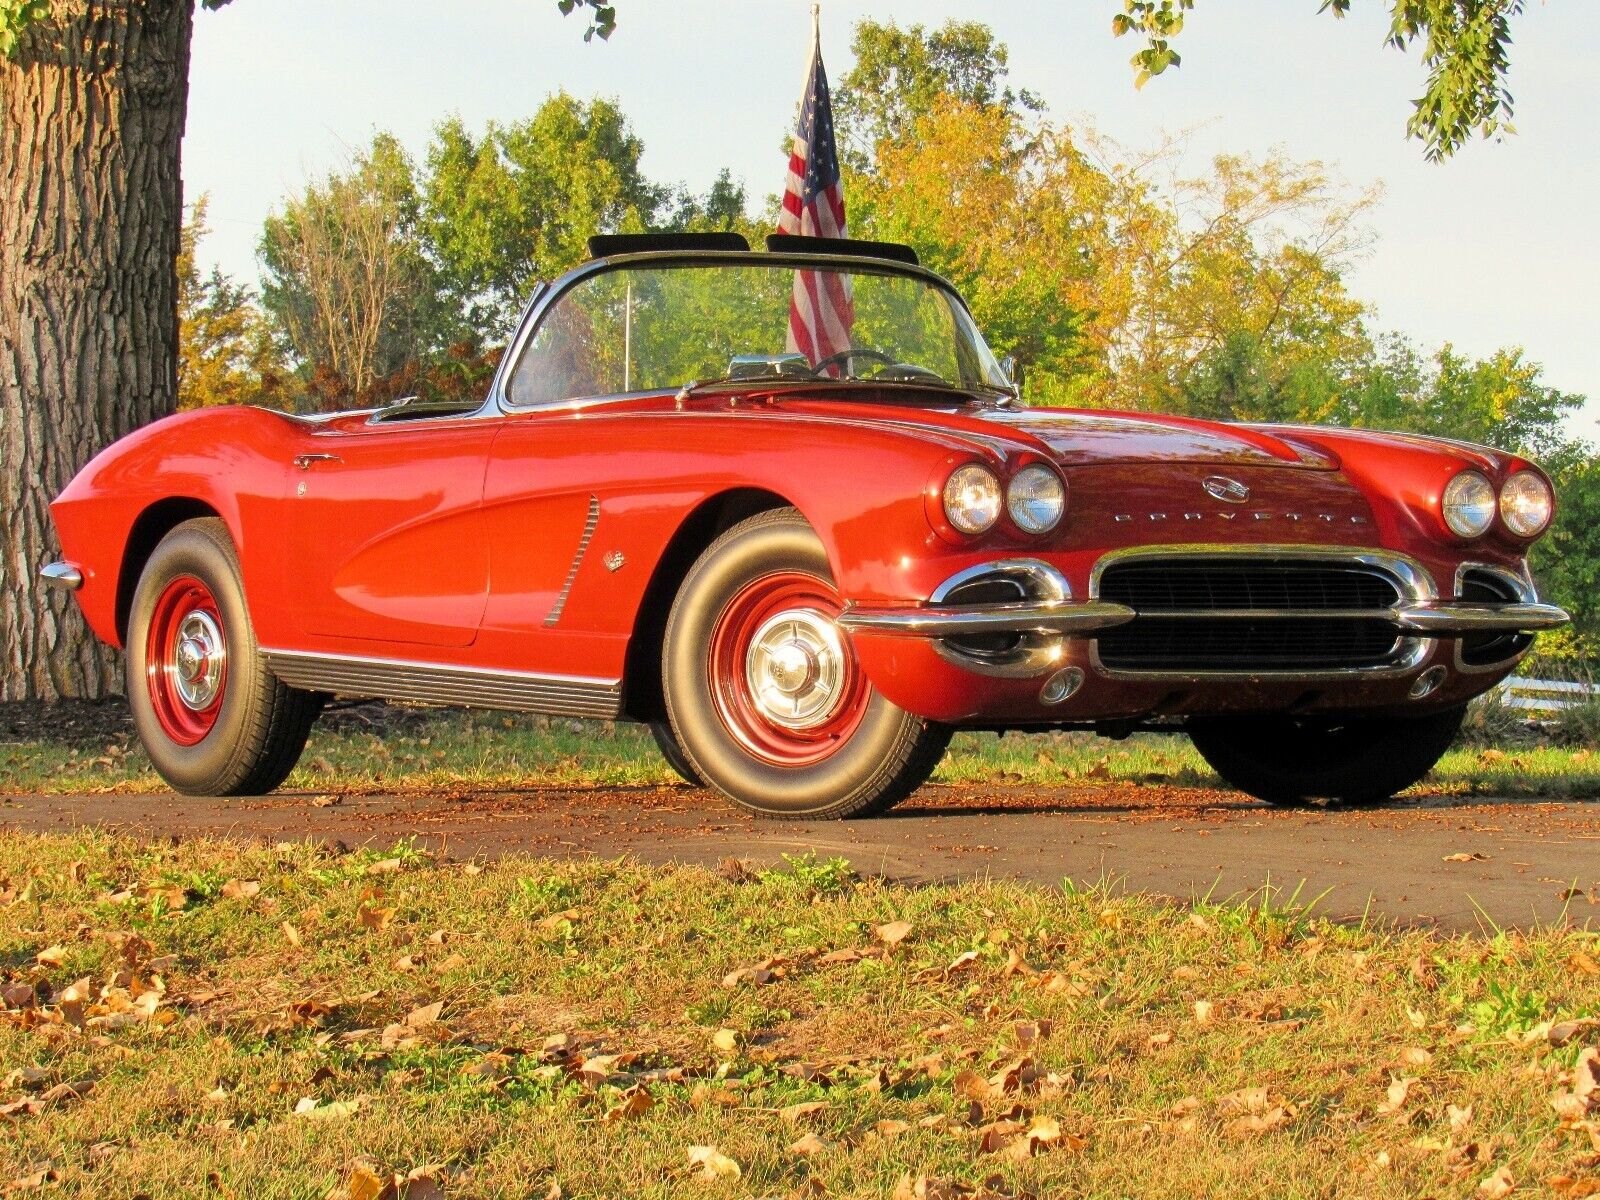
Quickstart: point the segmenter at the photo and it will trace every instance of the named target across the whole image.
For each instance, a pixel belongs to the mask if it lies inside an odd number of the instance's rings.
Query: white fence
[[[1600,685],[1566,681],[1545,680],[1514,676],[1505,680],[1497,689],[1502,693],[1501,702],[1507,707],[1538,712],[1554,712],[1579,706],[1600,695]]]

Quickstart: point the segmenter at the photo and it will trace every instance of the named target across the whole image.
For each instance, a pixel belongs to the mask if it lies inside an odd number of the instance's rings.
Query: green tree
[[[427,153],[427,170],[421,186],[421,230],[439,266],[444,285],[473,328],[492,338],[508,332],[534,280],[557,275],[586,257],[585,241],[591,233],[651,227],[668,199],[667,190],[646,180],[639,167],[642,144],[615,103],[601,98],[585,102],[562,93],[547,99],[531,119],[507,123],[491,122],[481,135],[473,135],[457,117],[439,124]]]
[[[177,264],[179,336],[178,407],[184,409],[276,399],[283,384],[285,369],[269,325],[251,290],[215,268],[206,276],[198,266],[197,248],[209,231],[206,219],[209,197],[203,194],[193,204],[183,227]]]
[[[1401,52],[1420,42],[1428,75],[1422,95],[1414,102],[1406,134],[1423,142],[1427,158],[1435,162],[1454,155],[1474,133],[1486,138],[1512,132],[1513,98],[1508,88],[1512,19],[1522,13],[1525,0],[1388,0],[1392,23],[1385,42]],[[1194,9],[1196,0],[1124,0],[1124,11],[1113,17],[1113,35],[1141,34],[1147,44],[1132,57],[1136,87],[1182,62],[1172,44],[1184,27],[1184,14]],[[1351,0],[1321,0],[1319,11],[1343,18],[1349,11]]]
[[[917,24],[904,29],[893,23],[863,19],[854,26],[852,41],[853,66],[840,80],[833,97],[836,129],[843,136],[845,157],[858,169],[868,165],[878,144],[902,140],[912,133],[915,123],[939,104],[953,100],[976,109],[997,109],[1014,114],[1042,112],[1044,104],[1027,90],[1015,91],[1008,85],[1009,51],[983,23],[951,20],[932,32]]]
[[[260,245],[264,305],[285,335],[325,407],[394,398],[390,379],[412,362],[448,344],[456,330],[449,308],[440,298],[440,280],[426,253],[420,225],[421,201],[411,161],[393,135],[381,134],[348,167],[308,186],[267,219]]]

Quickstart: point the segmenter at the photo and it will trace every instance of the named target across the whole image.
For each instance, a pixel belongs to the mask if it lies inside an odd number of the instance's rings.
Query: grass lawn
[[[643,726],[442,710],[377,708],[379,725],[364,728],[360,710],[321,722],[287,788],[341,793],[469,787],[486,789],[587,784],[664,784],[676,781]],[[1183,736],[1140,734],[1119,742],[1073,732],[1027,735],[959,734],[934,779],[952,783],[1010,782],[1044,786],[1101,779],[1213,787],[1219,783]],[[131,735],[120,732],[94,742],[44,737],[0,741],[0,792],[166,791]],[[1600,796],[1600,756],[1586,749],[1527,747],[1503,750],[1462,748],[1449,753],[1422,788],[1433,792],[1586,798]]]
[[[854,880],[840,864],[806,859],[762,875],[511,858],[486,865],[435,862],[409,847],[340,855],[304,845],[151,844],[92,834],[0,837],[0,1186],[6,1196],[429,1197],[898,1196],[1378,1197],[1600,1195],[1600,947],[1594,934],[1558,929],[1471,939],[1328,923],[1278,902],[1226,908],[998,884],[908,888]],[[630,741],[615,750],[616,770],[641,757]]]

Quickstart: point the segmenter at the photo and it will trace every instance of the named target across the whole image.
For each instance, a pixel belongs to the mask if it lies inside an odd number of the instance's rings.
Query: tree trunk
[[[47,504],[94,454],[129,431],[175,410],[177,353],[176,270],[182,212],[180,165],[194,0],[53,0],[50,17],[26,31],[11,62],[0,61],[0,700],[98,698],[121,689],[118,658],[94,641],[68,597],[40,585],[38,568],[59,554]]]

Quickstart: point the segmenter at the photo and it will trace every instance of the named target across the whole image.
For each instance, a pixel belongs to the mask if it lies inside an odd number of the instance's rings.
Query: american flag
[[[845,209],[829,92],[820,49],[820,36],[815,36],[800,117],[793,143],[778,233],[840,238],[847,236]],[[836,272],[798,271],[796,275],[791,305],[787,350],[804,354],[812,364],[850,348],[854,309],[848,276]]]

